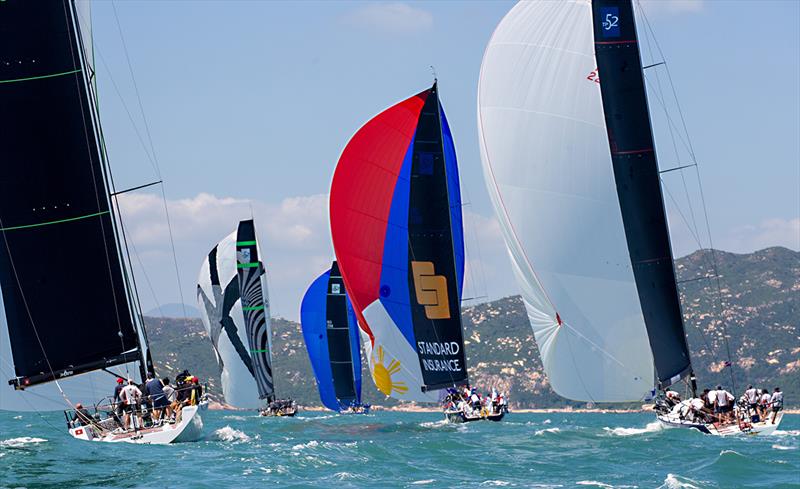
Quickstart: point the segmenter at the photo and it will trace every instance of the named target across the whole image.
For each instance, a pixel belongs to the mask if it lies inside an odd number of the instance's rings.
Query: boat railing
[[[92,406],[79,409],[74,408],[63,410],[68,428],[73,428],[90,425],[102,432],[108,432],[123,426],[123,415],[128,414],[139,419],[141,425],[154,424],[156,420],[152,419],[155,411],[170,408],[180,408],[190,405],[190,391],[198,385],[190,385],[174,389],[176,394],[175,401],[167,406],[156,407],[154,403],[164,395],[143,395],[139,403],[127,408],[121,401],[115,402],[111,396],[107,396]],[[201,388],[201,396],[195,401],[199,403],[207,400],[208,384],[199,384]],[[137,427],[136,421],[133,427]]]

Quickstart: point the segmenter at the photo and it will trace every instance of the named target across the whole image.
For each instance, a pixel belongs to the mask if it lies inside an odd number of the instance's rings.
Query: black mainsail
[[[0,68],[0,110],[6,119],[0,140],[0,153],[4,162],[0,188],[0,282],[16,377],[8,381],[17,389],[141,359],[145,346],[139,336],[132,293],[121,256],[120,241],[115,228],[114,209],[109,200],[108,170],[104,162],[97,131],[97,122],[75,3],[68,0],[38,2],[11,0],[0,3]]]
[[[660,386],[664,388],[691,374],[691,363],[674,269],[671,247],[644,81],[632,2],[628,0],[593,0],[592,5],[594,24],[595,54],[614,173],[628,248]]]

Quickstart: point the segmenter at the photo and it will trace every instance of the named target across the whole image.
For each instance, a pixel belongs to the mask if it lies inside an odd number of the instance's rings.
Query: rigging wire
[[[729,370],[731,386],[734,396],[736,396],[736,390],[732,359],[727,330],[727,325],[723,315],[724,309],[718,263],[712,237],[706,202],[696,156],[683,112],[677,94],[676,90],[666,58],[647,16],[642,8],[641,3],[637,0],[639,8],[646,25],[652,36],[653,43],[661,58],[664,62],[664,67],[681,122],[683,132],[686,137],[686,145],[694,165],[698,186],[708,240],[712,266],[717,292],[717,299],[714,304],[722,329],[722,335],[728,360],[725,365]]]
[[[130,58],[122,28],[119,19],[116,6],[116,1],[112,0],[111,4],[128,68],[136,96],[146,134],[159,180],[163,180],[160,170],[156,153],[143,105],[134,74]],[[177,257],[172,229],[168,203],[164,184],[160,185],[170,243],[179,295],[179,301],[183,311],[184,317],[188,317],[186,310]]]

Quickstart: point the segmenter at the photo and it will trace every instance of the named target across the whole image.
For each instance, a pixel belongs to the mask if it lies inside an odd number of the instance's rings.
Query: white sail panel
[[[259,408],[262,403],[259,398],[257,384],[246,363],[250,361],[246,331],[239,290],[236,262],[236,242],[237,232],[235,231],[222,240],[202,263],[198,281],[197,295],[202,321],[214,347],[221,370],[221,385],[226,403],[238,408]]]
[[[542,359],[553,389],[560,395],[571,399],[599,402],[643,400],[654,386],[653,361],[632,271],[613,174],[594,55],[591,3],[586,1],[520,1],[499,24],[485,52],[480,75],[478,95],[478,121],[482,161],[486,183],[504,235]]]

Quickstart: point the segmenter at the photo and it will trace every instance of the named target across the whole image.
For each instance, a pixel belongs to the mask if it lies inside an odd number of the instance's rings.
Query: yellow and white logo
[[[419,304],[425,306],[425,311],[427,319],[449,319],[451,316],[449,306],[446,277],[442,275],[435,275],[435,270],[433,262],[422,262],[412,261],[411,263],[417,300]]]
[[[400,362],[396,359],[392,359],[388,366],[384,366],[385,354],[382,346],[378,346],[377,351],[377,360],[373,354],[372,361],[373,367],[372,374],[375,384],[379,391],[388,396],[395,392],[402,395],[409,390],[405,382],[394,382],[391,377],[400,371],[401,367]]]

